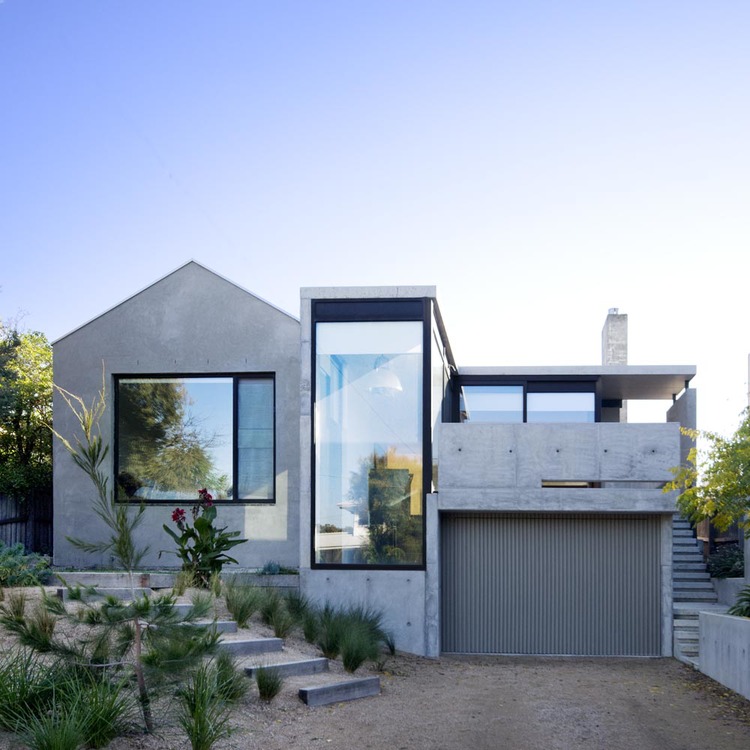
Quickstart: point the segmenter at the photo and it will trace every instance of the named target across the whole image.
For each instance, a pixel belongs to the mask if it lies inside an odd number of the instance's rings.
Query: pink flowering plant
[[[188,523],[186,510],[177,507],[172,514],[172,521],[176,524],[179,534],[164,523],[163,527],[166,532],[177,544],[177,550],[171,553],[175,554],[182,560],[182,570],[193,574],[198,586],[209,587],[211,576],[220,573],[225,563],[237,563],[237,560],[227,555],[226,551],[248,540],[239,538],[240,531],[226,531],[227,527],[217,528],[213,525],[218,513],[211,494],[204,488],[198,491],[199,500],[191,509],[193,524]]]

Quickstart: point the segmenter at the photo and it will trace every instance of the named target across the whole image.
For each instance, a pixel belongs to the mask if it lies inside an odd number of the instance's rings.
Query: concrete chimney
[[[620,314],[618,308],[610,308],[602,333],[602,365],[627,364],[628,334],[628,314]]]
[[[627,351],[628,345],[628,315],[620,313],[618,308],[610,308],[602,332],[602,365],[626,365],[628,357]],[[602,421],[609,421],[627,423],[627,402],[623,400],[618,404],[603,404],[601,411]]]

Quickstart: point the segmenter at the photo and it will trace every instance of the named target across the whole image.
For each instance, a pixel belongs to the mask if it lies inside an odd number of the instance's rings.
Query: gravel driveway
[[[310,709],[287,698],[267,708],[259,707],[248,735],[233,737],[232,747],[248,747],[251,743],[268,750],[287,748],[382,748],[410,750],[421,748],[453,750],[508,749],[570,750],[576,748],[595,748],[605,750],[704,750],[709,747],[731,750],[750,749],[750,703],[673,659],[589,659],[484,657],[480,658],[442,658],[439,662],[402,656],[390,663],[393,673],[382,678],[382,696],[324,708]]]

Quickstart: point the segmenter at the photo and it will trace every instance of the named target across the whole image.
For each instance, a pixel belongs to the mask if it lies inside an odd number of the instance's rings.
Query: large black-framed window
[[[198,489],[207,488],[217,502],[236,503],[275,503],[275,379],[272,373],[209,375],[117,375],[114,379],[115,407],[115,483],[118,502],[168,503],[198,501]]]
[[[453,416],[454,421],[498,423],[566,423],[599,422],[601,417],[601,399],[599,395],[599,381],[594,378],[539,379],[535,378],[522,379],[493,376],[464,376],[458,378],[459,401]]]
[[[400,299],[392,300],[312,300],[313,441],[312,458],[313,493],[312,514],[312,567],[320,568],[391,569],[425,569],[425,492],[431,485],[431,456],[430,363],[432,352],[430,299]]]

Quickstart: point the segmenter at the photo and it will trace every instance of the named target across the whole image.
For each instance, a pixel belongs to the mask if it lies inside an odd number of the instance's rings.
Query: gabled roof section
[[[52,342],[53,346],[66,338],[125,304],[174,275],[179,274],[191,267],[198,268],[245,293],[293,320],[299,322],[298,318],[294,316],[243,287],[199,262],[192,259],[123,300],[108,309]]]

